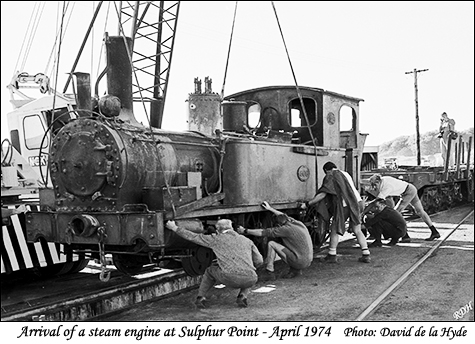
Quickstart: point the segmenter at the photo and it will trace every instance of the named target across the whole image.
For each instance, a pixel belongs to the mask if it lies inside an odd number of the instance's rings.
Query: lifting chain
[[[105,232],[105,228],[102,226],[97,229],[97,230],[99,238],[98,247],[99,245],[99,252],[101,268],[101,272],[99,277],[102,282],[106,282],[110,280],[111,271],[106,268],[107,264],[106,265],[105,252],[104,244],[103,240],[106,236]]]

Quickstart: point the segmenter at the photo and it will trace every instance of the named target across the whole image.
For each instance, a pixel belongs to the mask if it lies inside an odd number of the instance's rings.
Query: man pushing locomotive
[[[217,282],[222,283],[232,288],[236,288],[240,290],[236,300],[238,307],[248,307],[247,297],[252,286],[256,283],[258,279],[255,268],[260,266],[263,262],[262,256],[253,242],[249,239],[236,233],[233,229],[231,220],[227,219],[222,219],[217,221],[216,226],[216,233],[209,235],[194,233],[184,228],[179,227],[174,221],[167,221],[166,227],[180,236],[195,243],[212,249],[217,258],[216,262],[211,264],[205,271],[203,278],[201,282],[195,304],[199,308],[207,308],[207,294]]]
[[[313,246],[311,238],[307,228],[302,222],[290,217],[284,213],[277,210],[270,206],[267,202],[263,202],[261,207],[273,213],[278,226],[262,229],[246,229],[240,225],[237,230],[237,233],[261,237],[276,238],[282,238],[282,244],[275,241],[268,241],[268,253],[265,261],[266,267],[264,273],[261,277],[261,280],[275,280],[274,263],[278,255],[289,267],[289,271],[283,278],[293,278],[302,274],[302,269],[309,267],[313,259]]]
[[[382,235],[386,239],[390,239],[389,246],[393,246],[396,245],[400,238],[405,236],[407,232],[407,227],[406,222],[402,215],[398,211],[391,207],[387,206],[385,200],[381,199],[377,199],[373,204],[371,212],[363,216],[363,222],[369,232],[375,239],[373,243],[368,246],[373,247],[379,247],[383,246],[381,239]]]
[[[418,196],[416,187],[408,182],[389,176],[383,176],[379,174],[375,174],[370,177],[369,181],[373,189],[378,193],[375,201],[379,199],[386,200],[387,204],[401,213],[410,203],[413,206],[416,212],[427,225],[431,231],[431,236],[425,239],[427,241],[432,241],[440,237],[440,234],[433,224],[429,216],[424,209],[422,204]],[[395,207],[394,202],[392,197],[396,196],[402,197]],[[406,232],[406,235],[402,237],[401,241],[411,241],[409,236]],[[368,204],[366,210],[372,206],[373,201]]]
[[[321,186],[314,198],[302,205],[303,209],[316,204],[328,197],[331,201],[333,218],[330,229],[330,243],[329,252],[325,259],[329,263],[337,263],[337,248],[340,235],[343,235],[345,231],[345,222],[348,218],[350,225],[356,237],[362,251],[362,255],[358,260],[364,263],[370,263],[371,259],[366,239],[361,230],[361,214],[364,208],[364,203],[352,180],[350,175],[345,171],[339,170],[333,162],[329,161],[323,165],[323,171],[326,173]]]

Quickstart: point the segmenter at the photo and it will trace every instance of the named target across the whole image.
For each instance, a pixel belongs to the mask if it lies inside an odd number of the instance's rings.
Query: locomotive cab
[[[249,128],[259,135],[271,131],[292,133],[292,142],[300,144],[313,145],[324,147],[335,147],[359,149],[364,145],[364,140],[359,133],[359,102],[363,100],[315,88],[305,87],[300,88],[302,100],[294,86],[273,86],[249,90],[225,97],[223,103],[223,130],[242,132]]]
[[[323,109],[321,89],[302,88],[302,100],[305,107],[305,113],[302,107],[299,97],[294,87],[288,86],[274,86],[250,90],[231,95],[224,98],[223,107],[223,130],[242,132],[248,130],[260,136],[265,135],[279,137],[278,133],[288,135],[279,135],[282,139],[286,138],[288,142],[299,144],[312,144],[312,134],[317,146],[323,146],[323,132],[322,117]]]
[[[358,186],[359,178],[359,167],[361,162],[363,149],[367,134],[360,134],[359,129],[359,103],[362,99],[351,97],[317,88],[307,87],[300,87],[301,97],[294,86],[272,86],[248,90],[225,97],[222,105],[223,111],[223,130],[232,132],[251,133],[258,139],[264,137],[270,141],[277,141],[295,144],[307,145],[329,149],[339,148],[345,152],[344,161],[335,161],[336,165],[350,173]]]

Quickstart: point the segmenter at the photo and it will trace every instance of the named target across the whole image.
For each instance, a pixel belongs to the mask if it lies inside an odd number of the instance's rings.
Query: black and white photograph
[[[4,341],[30,343],[102,343],[109,340],[124,343],[210,343],[331,342],[372,343],[422,340],[433,343],[466,343],[475,340],[474,293],[474,1],[1,1],[1,171],[2,235],[1,258],[1,330]]]

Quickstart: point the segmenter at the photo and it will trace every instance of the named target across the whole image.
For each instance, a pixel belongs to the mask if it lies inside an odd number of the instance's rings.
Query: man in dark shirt
[[[375,247],[382,247],[381,234],[387,239],[391,239],[388,245],[392,246],[396,244],[402,236],[403,237],[407,232],[407,227],[406,222],[402,215],[396,210],[386,205],[385,200],[383,199],[377,199],[373,204],[372,211],[375,213],[366,215],[365,217],[364,223],[370,233],[376,240],[368,246]]]
[[[327,198],[331,205],[332,220],[330,226],[330,236],[329,251],[324,260],[329,263],[337,263],[337,248],[340,236],[344,234],[346,230],[346,220],[349,219],[349,226],[355,235],[362,252],[362,256],[357,261],[370,264],[371,259],[366,238],[361,229],[361,213],[364,209],[364,203],[359,193],[354,184],[352,177],[345,171],[338,169],[336,165],[332,161],[328,161],[323,166],[323,170],[325,174],[322,185],[313,199],[303,204],[300,208],[304,209],[311,205],[315,205]]]
[[[241,234],[273,238],[281,238],[283,244],[273,241],[268,241],[268,253],[265,261],[266,265],[266,270],[263,276],[260,276],[261,280],[275,280],[276,278],[274,271],[274,262],[277,255],[290,267],[289,271],[283,278],[293,278],[302,274],[301,270],[310,266],[313,259],[313,244],[308,229],[304,224],[273,208],[267,202],[263,202],[261,206],[275,215],[277,226],[263,229],[246,229],[241,226],[238,227],[237,232]]]

